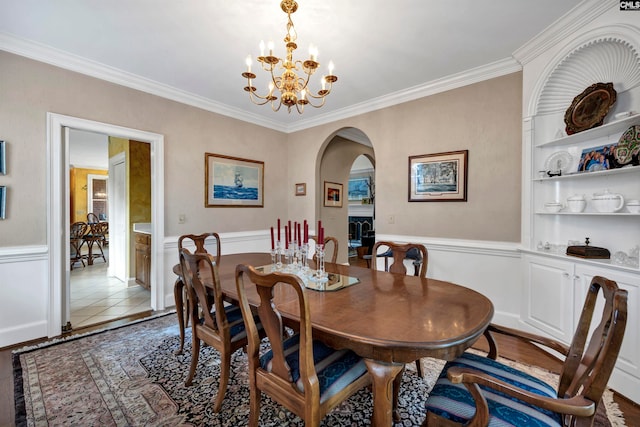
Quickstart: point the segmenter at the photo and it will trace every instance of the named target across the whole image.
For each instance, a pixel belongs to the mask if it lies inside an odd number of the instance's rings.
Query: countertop
[[[139,233],[148,234],[152,234],[151,231],[151,223],[134,223],[133,226],[133,231]]]

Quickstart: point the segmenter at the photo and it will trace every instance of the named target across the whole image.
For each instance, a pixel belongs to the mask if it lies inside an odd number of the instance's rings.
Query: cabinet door
[[[574,332],[574,264],[545,257],[526,256],[524,260],[525,264],[525,288],[523,307],[524,319],[527,323],[561,341],[567,343],[571,342]]]
[[[619,392],[635,401],[640,401],[640,316],[638,312],[640,308],[640,279],[637,275],[585,265],[576,265],[576,271],[577,283],[575,300],[576,308],[575,319],[579,318],[581,309],[589,284],[594,276],[599,275],[616,282],[620,288],[627,290],[628,294],[628,308],[626,331],[616,365],[617,370],[612,377],[611,384]],[[596,313],[601,312],[603,299],[596,308]]]

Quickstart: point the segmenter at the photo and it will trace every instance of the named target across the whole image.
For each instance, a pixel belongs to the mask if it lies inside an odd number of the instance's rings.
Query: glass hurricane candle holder
[[[317,279],[321,280],[326,278],[325,265],[325,252],[322,244],[318,244],[316,247],[316,256],[317,268],[315,274]]]
[[[283,266],[282,259],[282,245],[280,240],[279,239],[276,243],[275,254],[276,258],[275,262],[276,268],[276,270],[281,270]]]
[[[301,265],[301,270],[305,273],[308,269],[308,255],[309,247],[308,243],[304,243],[301,247],[300,261]]]

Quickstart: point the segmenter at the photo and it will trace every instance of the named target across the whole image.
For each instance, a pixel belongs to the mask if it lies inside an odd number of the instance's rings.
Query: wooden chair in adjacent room
[[[211,254],[216,265],[220,265],[221,247],[220,238],[218,234],[214,232],[209,232],[200,234],[189,234],[181,235],[178,239],[178,256],[183,248],[188,247],[193,249],[195,254]],[[189,323],[190,311],[188,294],[185,287],[180,264],[174,265],[173,272],[178,276],[174,285],[174,300],[182,300],[184,309],[182,313],[177,313],[179,323],[180,341],[180,346],[175,354],[182,354],[184,348],[185,330]],[[212,253],[207,250],[207,246],[214,248],[215,252]],[[180,306],[177,302],[175,306]]]
[[[426,403],[427,416],[423,425],[435,426],[468,425],[478,426],[511,425],[591,426],[617,359],[623,339],[627,318],[627,291],[620,289],[615,282],[596,276],[591,281],[575,334],[569,347],[552,339],[491,324],[485,333],[490,345],[488,357],[465,353],[457,359],[446,364],[438,381],[430,393]],[[491,333],[500,333],[553,350],[565,356],[564,362],[557,389],[530,375],[496,361],[498,350]],[[602,314],[593,319],[596,305],[602,304]],[[598,296],[601,291],[604,301]],[[593,320],[595,328],[591,328]]]
[[[297,276],[277,272],[264,274],[258,272],[250,266],[238,265],[236,269],[236,284],[248,335],[248,348],[250,396],[249,426],[256,427],[259,423],[261,393],[265,393],[292,412],[302,418],[306,426],[316,427],[328,412],[362,388],[370,384],[371,380],[363,359],[350,350],[336,350],[319,341],[313,339],[309,308],[304,285]],[[279,292],[293,292],[292,302],[297,300],[300,315],[299,332],[289,338],[285,335],[283,320],[273,301],[276,284]],[[258,315],[263,325],[271,347],[266,353],[260,354],[260,338],[247,297],[250,286],[257,290],[259,297]]]
[[[85,242],[84,237],[88,229],[88,225],[84,222],[76,222],[71,225],[70,230],[70,269],[73,270],[74,266],[77,262],[81,262],[83,267],[85,267],[84,259],[85,260],[87,256],[82,254],[82,248]]]
[[[323,242],[323,246],[325,253],[325,262],[336,263],[338,255],[338,250],[339,248],[338,241],[335,237],[325,236]],[[309,236],[309,239],[313,239],[317,246],[318,242],[317,236]],[[314,252],[313,258],[314,262],[316,260],[316,256]],[[331,254],[331,256],[327,255]]]
[[[385,267],[384,270],[393,273],[407,275],[407,270],[403,260],[407,259],[412,260],[414,268],[414,275],[425,279],[428,265],[428,251],[424,245],[415,243],[405,243],[401,244],[387,241],[379,241],[374,244],[371,255],[372,258],[370,268],[376,270],[377,268],[376,258],[384,258]],[[423,377],[422,366],[420,360],[416,360],[416,369],[419,376]],[[388,263],[391,258],[391,264]]]
[[[106,241],[106,233],[108,233],[108,222],[100,222],[95,214],[89,213],[87,216],[87,221],[89,228],[88,233],[84,235],[84,239],[88,247],[88,253],[87,257],[89,265],[93,265],[93,261],[98,258],[102,258],[105,263],[107,262],[104,252],[104,245]],[[99,252],[94,251],[96,247]]]
[[[191,386],[196,371],[199,357],[201,341],[216,349],[220,355],[220,375],[218,391],[213,401],[213,412],[219,412],[227,389],[230,374],[231,354],[247,345],[247,335],[240,307],[236,305],[225,305],[223,298],[217,266],[208,253],[192,253],[184,247],[180,252],[180,263],[190,302],[189,311],[192,327],[192,342],[191,363],[189,373],[184,385]]]

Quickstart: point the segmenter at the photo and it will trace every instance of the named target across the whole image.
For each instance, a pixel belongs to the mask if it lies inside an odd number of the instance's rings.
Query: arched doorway
[[[375,185],[375,156],[372,144],[368,137],[361,130],[354,128],[343,128],[335,133],[328,141],[319,155],[319,163],[317,185],[317,217],[322,220],[326,235],[336,237],[340,247],[338,258],[338,263],[347,263],[351,245],[349,233],[350,206],[363,206],[363,202],[371,201],[366,208],[370,215],[371,226],[374,226],[373,213],[375,209],[375,197],[361,197],[357,200],[349,200],[349,183],[352,169],[356,160],[361,156],[365,156],[371,166],[367,168],[366,175],[371,178],[369,182]],[[334,203],[327,206],[324,200],[324,182],[342,185],[342,203],[337,208]]]

